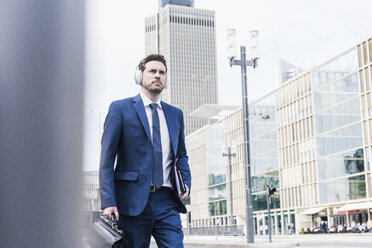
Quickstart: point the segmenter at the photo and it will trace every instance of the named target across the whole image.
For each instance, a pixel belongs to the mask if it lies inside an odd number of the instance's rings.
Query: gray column
[[[281,233],[282,235],[285,234],[285,227],[286,229],[284,221],[284,215],[283,211],[279,212],[281,213],[281,228],[282,226]]]
[[[329,205],[327,205],[327,227],[329,228],[334,224],[331,223],[330,210]]]
[[[51,0],[47,1],[35,0],[0,0],[0,7],[0,163],[0,195],[1,199],[0,210],[1,222],[0,233],[1,247],[51,247],[56,248],[81,247],[80,218],[83,212],[80,206],[82,179],[82,158],[84,59],[84,28],[85,10],[84,1],[67,0],[61,1]]]

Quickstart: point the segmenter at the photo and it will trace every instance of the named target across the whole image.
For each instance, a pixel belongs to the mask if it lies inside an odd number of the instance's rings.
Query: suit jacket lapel
[[[164,113],[167,123],[169,134],[171,143],[172,151],[173,149],[173,154],[176,155],[176,150],[175,152],[176,143],[175,145],[177,132],[176,127],[176,121],[175,119],[176,117],[177,116],[171,113],[172,111],[167,104],[165,104],[162,102],[161,102]]]
[[[133,104],[140,119],[143,126],[148,137],[152,144],[152,142],[150,130],[149,124],[145,110],[144,105],[141,98],[139,94],[137,96],[133,97]]]

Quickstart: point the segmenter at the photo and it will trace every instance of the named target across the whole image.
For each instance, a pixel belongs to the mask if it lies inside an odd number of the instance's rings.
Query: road
[[[206,247],[196,246],[184,246],[184,248],[204,248]],[[159,247],[155,245],[157,244],[153,245],[150,245],[150,248],[157,248]]]
[[[325,235],[308,235],[286,236],[278,236],[274,237],[272,242],[269,246],[268,240],[265,238],[256,237],[254,247],[271,248],[278,247],[295,248],[299,247],[312,248],[359,248],[372,247],[372,232],[367,234],[347,234]],[[226,247],[234,247],[234,245],[239,245],[236,247],[251,247],[243,241],[246,240],[242,237],[217,237],[206,237],[190,236],[190,239],[185,240],[185,248]],[[158,248],[153,239],[149,248]],[[85,241],[83,248],[89,248]]]
[[[341,243],[331,243],[333,244],[327,243],[328,244],[320,243],[315,243],[311,242],[313,243],[300,243],[300,245],[298,246],[292,247],[295,248],[299,247],[314,248],[360,248],[371,247],[372,245],[372,244],[369,243],[365,244],[345,243],[339,244]],[[200,246],[186,246],[183,248],[205,248],[205,245],[204,247]],[[158,248],[155,243],[154,245],[150,245],[150,248]],[[226,247],[231,247],[227,245]]]
[[[313,243],[315,242],[309,243],[304,243],[300,242],[300,246],[298,247],[315,248],[320,248],[318,247],[325,248],[358,248],[371,247],[372,245],[371,243],[361,244],[351,243],[347,242],[337,243],[338,242],[332,243],[326,243],[328,244],[320,243]]]

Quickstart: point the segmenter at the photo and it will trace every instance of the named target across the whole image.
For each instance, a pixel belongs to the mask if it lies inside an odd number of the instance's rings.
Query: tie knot
[[[150,107],[152,110],[156,110],[158,105],[157,103],[152,103],[151,102]]]

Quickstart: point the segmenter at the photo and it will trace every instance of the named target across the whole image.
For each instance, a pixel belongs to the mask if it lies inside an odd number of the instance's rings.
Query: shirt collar
[[[153,103],[142,91],[141,89],[140,96],[143,102],[145,108],[147,107],[152,103]],[[159,98],[156,102],[157,103],[159,108],[162,109],[162,107],[160,97]]]

